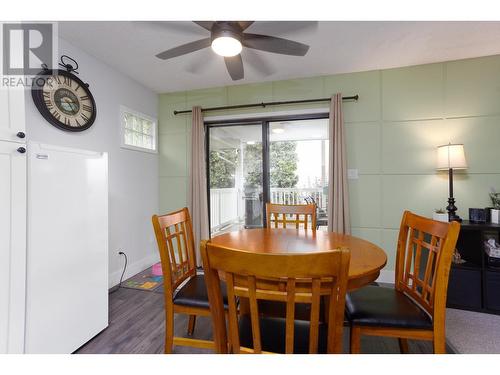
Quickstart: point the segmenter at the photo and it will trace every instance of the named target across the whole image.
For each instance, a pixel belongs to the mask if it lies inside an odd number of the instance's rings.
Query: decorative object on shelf
[[[493,208],[490,209],[490,216],[491,222],[496,224],[500,224],[500,193],[495,191],[496,190],[492,188],[490,194],[490,198],[492,202]]]
[[[445,209],[441,208],[437,209],[435,209],[433,215],[433,220],[445,222],[449,222],[447,221],[449,220],[448,213],[446,213]]]
[[[43,70],[35,77],[31,92],[34,103],[41,114],[49,123],[62,130],[76,132],[82,131],[91,127],[95,120],[96,116],[96,104],[88,84],[83,82],[76,76],[78,67],[78,63],[68,56],[62,54],[59,65],[66,70],[59,69],[55,70],[48,69],[46,65],[42,65]]]
[[[447,210],[448,211],[449,221],[456,221],[461,222],[462,220],[456,213],[457,209],[453,195],[453,170],[466,169],[467,166],[463,144],[450,144],[438,146],[437,151],[437,170],[448,170],[449,178],[449,194]]]
[[[500,224],[500,209],[491,209],[490,211],[491,223],[498,224]]]
[[[467,262],[461,258],[461,254],[459,253],[458,249],[455,248],[452,259],[452,263],[457,264],[462,264]]]
[[[497,240],[497,239],[499,239],[494,236],[493,236],[484,241],[484,249],[488,257],[487,260],[489,266],[494,267],[500,267],[500,245]]]
[[[486,223],[487,219],[487,209],[479,208],[469,208],[469,221],[473,223]]]

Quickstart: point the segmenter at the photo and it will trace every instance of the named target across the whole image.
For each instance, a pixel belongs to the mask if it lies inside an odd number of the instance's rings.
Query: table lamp
[[[457,209],[453,195],[453,169],[466,169],[467,165],[465,157],[464,148],[463,144],[450,144],[438,146],[437,151],[437,170],[448,170],[449,176],[449,192],[448,205],[446,208],[448,212],[449,221],[456,221],[461,222],[462,220],[456,213]]]

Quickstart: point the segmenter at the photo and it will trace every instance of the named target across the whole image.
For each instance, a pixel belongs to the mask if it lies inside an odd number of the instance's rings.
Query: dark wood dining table
[[[387,255],[381,248],[370,242],[354,236],[330,232],[299,229],[278,229],[257,228],[253,229],[245,229],[227,233],[211,238],[210,243],[243,251],[260,253],[283,254],[306,253],[328,251],[342,247],[349,248],[351,255],[349,274],[348,290],[354,290],[373,282],[378,278],[380,271],[387,263]]]

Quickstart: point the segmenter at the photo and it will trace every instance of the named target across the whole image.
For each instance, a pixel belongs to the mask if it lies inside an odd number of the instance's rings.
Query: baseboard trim
[[[380,273],[379,277],[377,278],[376,282],[391,284],[394,284],[395,280],[395,271],[393,270],[381,270]]]
[[[152,255],[145,257],[127,265],[127,269],[124,275],[123,280],[125,280],[130,277],[142,271],[156,263],[159,262],[159,255],[153,253]],[[108,288],[110,289],[114,287],[119,284],[121,275],[124,269],[119,270],[114,272],[109,275]]]

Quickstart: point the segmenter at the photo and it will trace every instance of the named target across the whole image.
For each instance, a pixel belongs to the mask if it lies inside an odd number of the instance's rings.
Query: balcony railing
[[[239,192],[237,188],[227,188],[223,189],[210,189],[210,216],[211,220],[210,223],[212,229],[221,227],[239,219],[239,216],[240,196]]]
[[[245,215],[244,194],[242,190],[236,188],[212,189],[210,191],[210,207],[211,231],[215,232],[226,226],[234,224],[240,224],[244,221]],[[327,201],[327,197],[324,193],[322,188],[271,188],[270,193],[270,200],[272,203],[285,204],[305,204],[308,197],[313,198],[319,208],[326,209]]]
[[[313,198],[318,207],[321,208],[326,209],[326,195],[323,194],[323,188],[271,188],[270,192],[271,194],[270,200],[272,203],[285,204],[306,204],[305,198],[309,197]]]

